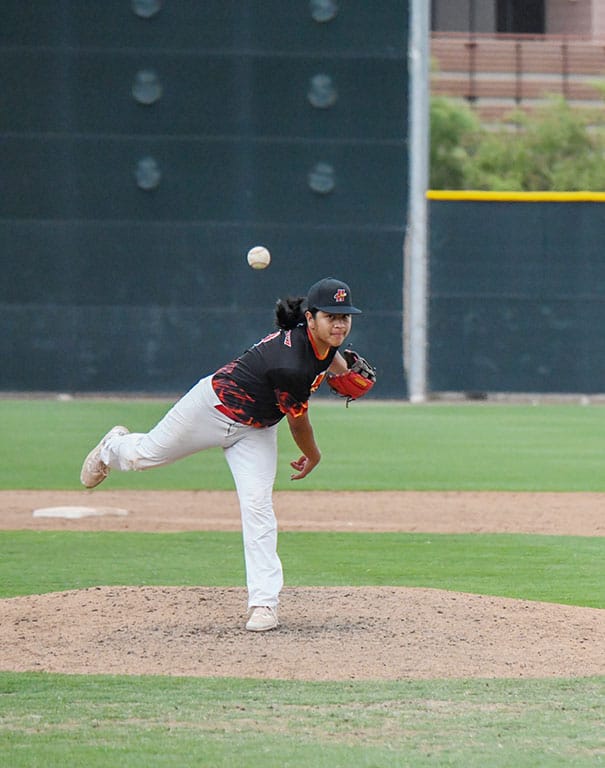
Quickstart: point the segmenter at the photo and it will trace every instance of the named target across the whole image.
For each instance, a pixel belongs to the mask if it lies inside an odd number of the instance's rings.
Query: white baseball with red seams
[[[248,265],[254,269],[265,269],[271,263],[271,256],[269,250],[264,246],[255,246],[248,251],[247,257]]]

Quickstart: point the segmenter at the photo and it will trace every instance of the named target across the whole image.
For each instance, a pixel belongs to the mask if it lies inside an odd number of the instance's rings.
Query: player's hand
[[[313,462],[311,459],[304,455],[302,455],[299,459],[291,462],[290,464],[292,468],[296,470],[296,473],[293,473],[290,478],[292,480],[297,480],[302,479],[310,473],[318,463],[318,461]]]

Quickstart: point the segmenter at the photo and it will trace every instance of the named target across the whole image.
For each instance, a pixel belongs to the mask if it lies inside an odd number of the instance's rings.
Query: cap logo
[[[344,302],[347,296],[347,293],[345,289],[341,288],[339,288],[334,295],[334,300],[338,303]]]

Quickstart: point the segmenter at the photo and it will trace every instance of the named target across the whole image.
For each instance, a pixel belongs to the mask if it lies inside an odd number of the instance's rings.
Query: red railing
[[[595,84],[600,80],[605,83],[605,41],[569,36],[525,35],[496,35],[461,33],[432,33],[431,38],[431,55],[435,68],[432,78],[432,93],[464,98],[486,118],[499,118],[514,108],[533,108],[549,94],[556,94],[579,104],[604,106],[603,94]]]

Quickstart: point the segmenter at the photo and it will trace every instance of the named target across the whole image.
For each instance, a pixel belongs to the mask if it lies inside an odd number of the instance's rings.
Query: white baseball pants
[[[101,460],[111,468],[124,471],[143,470],[168,464],[184,457],[211,447],[222,447],[236,485],[240,506],[242,524],[249,606],[277,606],[283,583],[282,565],[277,553],[277,525],[272,502],[272,495],[277,465],[277,425],[266,428],[249,427],[235,422],[215,407],[221,403],[211,386],[212,375],[200,381],[178,401],[156,426],[147,433],[134,433],[110,438],[101,449]]]

